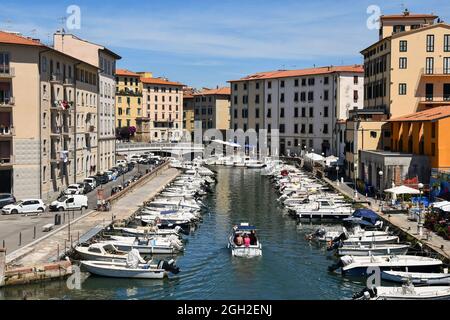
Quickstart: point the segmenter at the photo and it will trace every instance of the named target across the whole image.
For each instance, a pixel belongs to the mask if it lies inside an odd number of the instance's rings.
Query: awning
[[[391,193],[396,195],[405,194],[420,194],[420,191],[416,189],[411,188],[406,186],[399,186],[393,188],[384,190],[384,192]]]

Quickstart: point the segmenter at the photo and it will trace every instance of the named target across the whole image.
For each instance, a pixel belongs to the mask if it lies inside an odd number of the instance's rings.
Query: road
[[[25,215],[0,215],[0,248],[6,247],[8,252],[11,252],[47,234],[42,231],[42,227],[48,224],[54,224],[55,220],[54,213],[48,211],[48,208],[47,211],[39,216],[35,215],[23,216]],[[125,181],[131,178],[139,172],[145,174],[147,169],[151,169],[151,166],[145,165],[136,165],[134,169],[119,177],[118,177],[116,181],[112,181],[102,186],[104,190],[106,197],[110,197],[112,188],[121,184]],[[97,188],[88,194],[88,210],[83,212],[79,211],[69,212],[63,213],[61,219],[63,225],[74,219],[79,217],[83,214],[96,208],[97,204]]]

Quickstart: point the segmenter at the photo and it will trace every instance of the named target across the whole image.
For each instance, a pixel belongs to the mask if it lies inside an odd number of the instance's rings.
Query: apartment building
[[[193,141],[193,136],[195,128],[195,120],[194,101],[195,103],[194,94],[197,91],[192,88],[187,88],[187,87],[183,89],[183,128],[187,134],[191,137],[191,141]]]
[[[194,99],[195,121],[200,121],[203,132],[209,129],[216,129],[224,131],[230,128],[230,101],[231,91],[229,87],[222,87],[224,88],[209,89],[205,89],[195,94],[194,95]]]
[[[114,166],[116,149],[115,144],[116,137],[115,134],[115,92],[116,84],[115,80],[116,66],[116,61],[121,59],[121,57],[104,46],[93,43],[79,38],[71,34],[66,34],[62,32],[57,32],[54,36],[54,45],[55,49],[96,66],[99,68],[99,91],[98,98],[99,98],[97,119],[98,135],[98,152],[97,171],[104,171]]]
[[[142,84],[140,80],[141,76],[140,74],[123,69],[117,69],[115,74],[116,78],[116,127],[118,128],[127,127],[125,128],[136,127],[136,120],[138,117],[142,117],[143,113],[142,108]]]
[[[1,192],[12,192],[18,198],[38,197],[48,201],[56,197],[68,184],[76,182],[96,172],[97,154],[97,138],[98,70],[96,66],[77,59],[44,45],[38,41],[16,33],[0,32],[0,181]]]
[[[246,130],[251,128],[256,130],[265,129],[270,133],[274,129],[279,129],[280,138],[279,154],[295,153],[299,154],[303,150],[313,151],[318,154],[343,156],[338,154],[342,148],[340,137],[345,133],[342,121],[347,119],[350,110],[363,108],[363,68],[357,64],[353,66],[333,66],[296,70],[283,70],[258,73],[236,80],[231,81],[231,128],[235,130],[240,129]]]
[[[179,141],[183,138],[183,89],[184,85],[178,82],[174,82],[164,78],[157,78],[144,76],[140,79],[142,83],[143,103],[142,107],[146,116],[150,121],[150,142]]]
[[[362,51],[364,58],[365,79],[364,84],[364,110],[351,115],[347,125],[350,130],[359,130],[359,133],[348,132],[347,136],[346,169],[347,176],[354,178],[361,170],[354,170],[358,165],[358,155],[363,150],[370,150],[374,145],[378,146],[378,150],[387,151],[391,150],[391,127],[386,121],[391,118],[399,117],[438,106],[450,104],[450,25],[441,22],[435,14],[413,14],[406,10],[402,14],[381,16],[380,21],[381,25],[378,41]],[[370,135],[366,141],[373,139],[372,143],[366,143],[364,147],[353,138],[357,136]]]

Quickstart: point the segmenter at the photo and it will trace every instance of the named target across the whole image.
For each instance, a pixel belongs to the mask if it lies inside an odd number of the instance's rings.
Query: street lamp
[[[380,170],[378,173],[379,175],[379,190],[380,206],[382,202],[382,190],[383,186],[382,188],[383,183],[382,182],[384,172]]]
[[[419,183],[418,185],[420,193],[419,204],[419,211],[418,228],[418,232],[420,239],[422,239],[423,233],[422,213],[421,208],[421,201],[424,185],[425,184]]]
[[[353,170],[354,178],[354,194],[355,200],[358,199],[357,182],[356,175],[357,177],[358,164],[356,163],[354,163],[354,172]]]

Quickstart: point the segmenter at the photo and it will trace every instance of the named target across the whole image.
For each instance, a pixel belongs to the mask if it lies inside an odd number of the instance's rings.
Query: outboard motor
[[[173,259],[169,261],[161,260],[158,264],[158,269],[162,269],[166,271],[170,272],[174,274],[178,274],[180,271],[179,267],[177,266],[176,265],[174,260]]]
[[[343,267],[344,265],[341,259],[337,262],[337,263],[332,265],[328,267],[328,271],[331,272],[333,272]]]
[[[370,288],[366,287],[360,292],[354,294],[352,298],[354,300],[370,300],[371,298],[375,298],[377,295],[377,291],[376,287]]]

